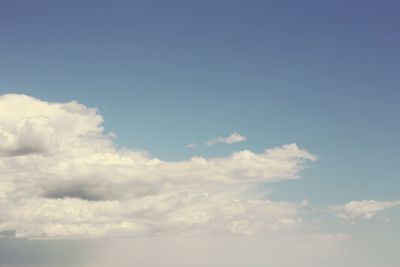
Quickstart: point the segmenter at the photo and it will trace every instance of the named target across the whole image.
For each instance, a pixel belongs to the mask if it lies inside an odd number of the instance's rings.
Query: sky
[[[0,2],[0,235],[14,230],[17,236],[0,238],[0,267],[49,266],[84,267],[112,265],[117,261],[120,266],[292,266],[396,267],[400,259],[398,255],[400,212],[399,141],[400,87],[400,43],[398,1],[255,1],[73,1],[5,1]]]

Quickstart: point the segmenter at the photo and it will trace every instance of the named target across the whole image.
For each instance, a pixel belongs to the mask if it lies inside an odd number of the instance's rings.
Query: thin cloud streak
[[[247,140],[247,136],[243,136],[237,133],[232,133],[231,135],[224,137],[218,137],[210,140],[205,143],[208,146],[214,145],[220,143],[227,144],[231,144],[245,141]]]

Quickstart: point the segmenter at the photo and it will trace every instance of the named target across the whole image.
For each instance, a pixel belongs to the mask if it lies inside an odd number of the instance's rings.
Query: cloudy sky
[[[334,267],[397,267],[399,260],[400,186],[399,167],[400,64],[399,3],[395,1],[171,1],[6,1],[0,1],[0,267],[100,267],[119,266],[184,267],[220,266],[247,267]]]

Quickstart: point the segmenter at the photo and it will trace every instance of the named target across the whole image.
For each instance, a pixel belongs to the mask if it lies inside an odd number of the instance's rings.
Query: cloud
[[[117,149],[113,144],[113,135],[104,132],[102,125],[103,119],[96,110],[73,101],[66,103],[50,103],[23,95],[5,95],[0,97],[0,171],[2,178],[0,182],[0,231],[15,230],[18,237],[72,238],[110,236],[136,236],[167,232],[218,232],[236,235],[246,235],[261,232],[287,231],[302,224],[301,211],[305,206],[301,203],[268,201],[258,192],[257,186],[262,183],[282,181],[300,178],[300,171],[306,167],[308,162],[316,160],[315,156],[293,144],[289,144],[256,153],[246,150],[236,152],[226,157],[207,158],[195,157],[183,161],[171,162],[152,157],[145,152],[126,149]]]
[[[207,193],[195,190],[189,191],[184,191],[169,191],[143,197],[133,198],[126,200],[89,201],[78,198],[53,199],[43,198],[27,199],[18,201],[8,208],[3,206],[1,217],[5,227],[17,229],[17,237],[63,237],[67,238],[117,236],[147,236],[155,233],[172,232],[214,232],[238,235],[246,235],[258,232],[271,232],[289,230],[298,226],[302,222],[299,213],[300,204],[285,202],[273,202],[265,200],[241,200],[235,199],[222,193]]]
[[[187,144],[186,147],[189,148],[196,148],[197,146],[197,144],[193,143],[189,143],[191,144]]]
[[[237,143],[238,142],[242,142],[246,140],[248,138],[245,136],[243,136],[237,133],[232,133],[232,134],[226,137],[218,137],[208,141],[205,143],[208,147],[209,146],[220,143],[229,144]]]
[[[343,205],[334,206],[330,208],[335,212],[338,217],[346,221],[353,222],[359,219],[370,219],[374,217],[378,213],[393,207],[400,206],[400,201],[387,201],[365,200],[360,201],[351,201]]]
[[[102,131],[101,124],[103,121],[102,117],[98,115],[96,109],[90,109],[74,101],[64,104],[39,101],[29,96],[8,94],[0,97],[0,155],[7,156],[13,156],[33,154],[44,154],[57,151],[60,147],[66,147],[73,144],[78,140],[82,140],[93,134],[101,135]]]

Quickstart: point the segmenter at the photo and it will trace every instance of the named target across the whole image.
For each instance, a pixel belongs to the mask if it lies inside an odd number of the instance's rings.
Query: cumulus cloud
[[[176,162],[165,161],[151,156],[145,152],[126,149],[117,149],[112,142],[112,134],[105,133],[102,126],[103,120],[96,110],[73,101],[66,103],[51,103],[23,95],[5,95],[0,97],[0,185],[0,231],[16,230],[16,235],[22,237],[85,237],[150,235],[154,233],[186,231],[190,232],[213,231],[243,235],[292,229],[301,224],[302,220],[300,214],[304,204],[291,202],[274,202],[264,199],[256,190],[258,184],[288,180],[300,178],[299,173],[316,157],[293,143],[256,153],[246,150],[236,152],[226,157],[206,158],[198,157]],[[228,140],[234,142],[236,136]]]
[[[226,137],[218,137],[208,141],[205,143],[208,147],[209,146],[220,143],[229,144],[237,143],[238,142],[242,142],[246,140],[248,138],[245,136],[243,136],[237,133],[232,133],[232,134]]]
[[[400,201],[387,201],[365,200],[360,201],[351,201],[343,205],[334,206],[330,208],[336,213],[336,215],[340,218],[346,221],[353,222],[359,219],[370,219],[374,217],[378,213],[383,211],[400,205]]]
[[[69,238],[84,237],[123,236],[141,236],[165,232],[214,232],[238,235],[246,235],[258,232],[270,232],[293,229],[301,223],[299,212],[300,204],[288,202],[273,202],[265,200],[239,200],[223,194],[213,193],[211,194],[195,190],[191,191],[184,191],[177,190],[124,200],[90,201],[77,198],[51,199],[45,198],[25,199],[13,203],[11,207],[3,206],[1,218],[3,222],[3,227],[17,230],[17,237],[65,237]]]

